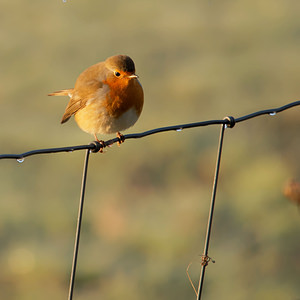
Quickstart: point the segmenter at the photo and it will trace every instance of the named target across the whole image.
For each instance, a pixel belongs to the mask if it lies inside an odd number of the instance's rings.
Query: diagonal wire
[[[72,267],[70,281],[69,291],[69,295],[68,300],[72,300],[73,299],[73,295],[75,279],[76,272],[77,262],[79,247],[80,236],[83,211],[84,200],[86,183],[87,174],[89,158],[90,150],[88,149],[87,148],[84,164],[82,177],[81,194],[79,203],[78,214],[76,231],[74,249]]]
[[[212,224],[215,204],[216,194],[219,175],[222,151],[223,145],[224,133],[226,125],[224,123],[221,127],[219,141],[219,145],[217,159],[216,163],[214,179],[212,193],[210,209],[207,227],[206,237],[203,255],[202,256],[201,270],[199,283],[197,296],[197,300],[201,299],[202,292],[205,273],[205,271],[209,261],[210,261],[210,257],[208,256],[208,252],[210,240]]]

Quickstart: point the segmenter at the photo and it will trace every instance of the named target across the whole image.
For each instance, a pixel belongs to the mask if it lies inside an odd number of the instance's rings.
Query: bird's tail
[[[67,96],[71,97],[72,95],[73,89],[64,89],[66,90],[62,90],[58,91],[48,94],[48,96]]]

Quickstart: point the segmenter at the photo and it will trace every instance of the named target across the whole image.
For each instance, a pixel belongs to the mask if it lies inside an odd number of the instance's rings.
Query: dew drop
[[[17,161],[19,163],[23,163],[24,162],[24,158],[18,158]]]
[[[177,132],[181,132],[183,129],[184,128],[180,128],[176,129]]]
[[[275,116],[276,114],[276,112],[273,112],[268,114],[271,116]]]

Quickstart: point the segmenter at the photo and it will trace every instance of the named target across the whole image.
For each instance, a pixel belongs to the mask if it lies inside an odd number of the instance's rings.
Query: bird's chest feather
[[[124,80],[115,80],[104,82],[104,83],[108,84],[109,88],[109,92],[107,93],[106,98],[103,104],[108,114],[114,118],[118,118],[130,109],[136,110],[137,114],[141,114],[140,113],[143,103],[143,96],[141,92],[141,88],[136,80],[131,80],[131,81],[123,79]]]

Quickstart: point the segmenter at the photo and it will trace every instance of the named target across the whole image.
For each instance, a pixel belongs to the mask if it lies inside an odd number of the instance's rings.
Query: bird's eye
[[[115,71],[114,74],[117,78],[118,77],[121,75],[118,71]]]

